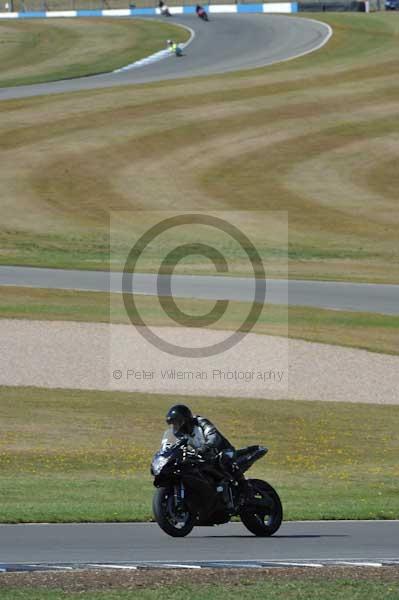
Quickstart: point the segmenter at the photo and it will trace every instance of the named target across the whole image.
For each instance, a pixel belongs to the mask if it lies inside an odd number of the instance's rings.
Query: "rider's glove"
[[[204,445],[200,447],[197,450],[198,455],[207,460],[212,460],[216,458],[218,454],[218,450],[215,448]]]
[[[192,456],[192,457],[197,455],[197,453],[196,449],[189,445],[186,448],[186,453],[188,456]]]
[[[202,453],[200,448],[198,448],[194,450],[194,455],[199,458],[202,458]]]

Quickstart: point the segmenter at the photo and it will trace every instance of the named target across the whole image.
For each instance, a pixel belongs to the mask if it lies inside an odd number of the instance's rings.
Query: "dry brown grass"
[[[0,106],[5,117],[1,141],[3,151],[0,171],[4,192],[0,242],[3,252],[3,262],[100,268],[108,266],[108,211],[146,209],[227,210],[240,208],[287,211],[289,216],[289,264],[291,277],[388,281],[399,282],[398,212],[396,188],[389,175],[397,156],[398,109],[397,56],[399,23],[387,15],[328,15],[336,35],[324,50],[290,63],[245,73],[127,88],[6,102]],[[274,257],[285,245],[276,238],[263,240],[270,274],[281,275],[281,264]]]
[[[288,568],[241,569],[243,568],[225,569],[221,568],[215,569],[204,568],[200,570],[174,569],[172,574],[170,569],[157,569],[132,571],[111,569],[99,571],[92,570],[68,572],[49,572],[9,573],[3,574],[0,580],[0,588],[10,592],[14,589],[54,589],[77,593],[93,591],[127,590],[149,588],[160,588],[164,591],[172,586],[176,588],[189,584],[193,585],[214,584],[222,585],[239,591],[239,586],[245,586],[246,591],[251,584],[267,581],[277,588],[287,580],[296,582],[298,586],[305,581],[317,584],[322,580],[330,582],[338,580],[367,581],[391,583],[392,589],[399,584],[399,567],[380,568],[366,567],[358,568],[342,567],[323,567],[321,576],[315,569],[295,567]]]
[[[164,39],[169,35],[177,36],[179,40],[186,39],[188,34],[181,29],[171,25],[127,19],[84,19],[18,20],[0,20],[0,86],[7,86],[25,84],[82,76],[95,73],[111,71],[148,55],[164,47]]]

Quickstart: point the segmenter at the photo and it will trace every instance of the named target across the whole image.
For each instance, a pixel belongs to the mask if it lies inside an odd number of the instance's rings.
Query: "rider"
[[[198,4],[197,3],[195,11],[198,17],[202,17],[206,12],[202,6]]]
[[[174,40],[167,40],[166,42],[166,46],[170,53],[176,54],[176,56],[183,56],[183,52],[178,43],[173,41]]]
[[[168,5],[162,0],[159,0],[159,4],[158,4],[160,11],[161,15],[169,17],[172,16],[169,9]]]
[[[231,443],[227,440],[209,420],[199,415],[193,415],[189,407],[182,404],[178,404],[171,407],[166,416],[166,423],[172,427],[173,434],[178,438],[183,439],[200,455],[207,459],[212,460],[219,456],[219,463],[223,471],[231,478],[237,482],[241,497],[245,497],[248,489],[248,485],[243,473],[235,461],[235,450]]]
[[[178,56],[182,54],[181,48],[180,48],[179,44],[178,44],[172,40],[168,39],[167,42],[167,48],[169,51],[170,52],[175,54]]]

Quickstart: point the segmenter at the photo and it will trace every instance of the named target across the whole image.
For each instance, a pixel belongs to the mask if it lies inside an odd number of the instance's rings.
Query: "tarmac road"
[[[284,304],[295,305],[341,310],[379,313],[393,315],[399,315],[399,285],[369,284],[291,280],[275,280],[271,279],[266,281],[266,302],[270,304]],[[6,266],[0,266],[0,285],[8,285],[55,289],[70,289],[103,292],[122,292],[121,273],[110,273],[103,271],[86,271]],[[176,297],[200,298],[213,300],[220,299],[252,302],[254,297],[254,283],[253,279],[215,276],[190,276],[172,275],[172,294]],[[157,295],[157,276],[150,274],[134,274],[132,289],[136,294]]]
[[[204,23],[195,16],[175,16],[167,22],[185,25],[195,32],[195,37],[185,51],[185,56],[178,58],[172,56],[150,65],[127,71],[42,84],[0,89],[0,100],[26,97],[123,85],[153,82],[163,80],[215,74],[263,66],[286,60],[318,48],[329,39],[331,32],[329,26],[320,22],[302,18],[261,14],[243,15],[220,14],[211,16],[210,23]]]
[[[202,561],[234,561],[308,561],[339,560],[377,561],[384,559],[399,559],[399,521],[321,521],[317,522],[286,522],[272,538],[256,538],[239,523],[231,523],[224,526],[196,528],[188,537],[181,539],[172,538],[163,533],[156,524],[56,524],[0,525],[0,563],[61,563],[144,562],[149,561],[176,562],[184,564]]]

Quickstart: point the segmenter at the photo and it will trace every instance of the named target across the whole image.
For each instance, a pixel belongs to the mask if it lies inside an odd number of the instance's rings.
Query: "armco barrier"
[[[60,18],[83,17],[118,17],[141,16],[153,16],[161,14],[159,8],[138,8],[130,9],[125,9],[84,10],[58,11],[16,12],[8,12],[0,13],[0,19],[37,18]],[[204,5],[204,7],[210,14],[223,13],[294,13],[298,12],[298,2],[280,2],[282,3],[244,4],[213,4],[209,6]],[[193,14],[194,10],[194,6],[173,6],[168,8],[172,14]]]

